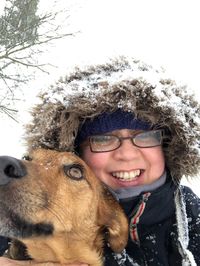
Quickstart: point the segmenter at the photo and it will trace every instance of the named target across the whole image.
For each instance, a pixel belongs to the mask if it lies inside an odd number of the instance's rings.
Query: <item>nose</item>
[[[130,160],[134,159],[139,155],[140,151],[138,147],[134,146],[131,140],[129,139],[124,139],[122,142],[120,147],[114,151],[114,155],[116,159],[125,160]]]
[[[0,186],[8,184],[10,182],[14,179],[16,179],[21,178],[27,174],[25,166],[21,163],[21,161],[12,157],[6,156],[0,156]]]

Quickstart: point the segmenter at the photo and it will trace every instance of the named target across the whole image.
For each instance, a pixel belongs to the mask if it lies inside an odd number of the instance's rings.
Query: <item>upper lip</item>
[[[111,171],[111,173],[122,172],[128,172],[140,170],[140,171],[144,171],[144,169],[142,168],[137,168],[133,169],[127,170],[118,169],[120,170],[115,170]]]

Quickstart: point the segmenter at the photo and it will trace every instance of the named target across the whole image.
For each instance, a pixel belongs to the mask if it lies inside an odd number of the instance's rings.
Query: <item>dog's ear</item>
[[[117,201],[106,187],[103,187],[102,190],[99,202],[98,211],[98,222],[101,226],[106,227],[106,228],[108,232],[108,236],[107,240],[111,248],[114,252],[119,253],[124,249],[127,243],[128,239],[128,220],[123,210]]]

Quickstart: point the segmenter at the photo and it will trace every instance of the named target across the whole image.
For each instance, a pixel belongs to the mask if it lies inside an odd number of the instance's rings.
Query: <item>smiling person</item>
[[[77,69],[72,73],[59,81],[41,96],[42,103],[36,106],[33,112],[33,122],[27,127],[27,142],[30,150],[39,147],[64,151],[75,151],[89,165],[99,179],[107,186],[123,208],[129,220],[129,239],[125,250],[120,254],[115,254],[106,244],[104,254],[105,260],[104,265],[110,266],[119,265],[147,265],[151,266],[184,265],[200,265],[200,201],[190,188],[180,185],[183,177],[192,178],[198,174],[200,163],[199,147],[200,143],[200,107],[186,87],[179,85],[168,77],[165,73],[134,59],[121,57],[110,61],[106,64],[93,66],[82,69]],[[22,265],[16,261],[10,264],[10,260],[6,266]],[[33,261],[31,265],[37,265]]]

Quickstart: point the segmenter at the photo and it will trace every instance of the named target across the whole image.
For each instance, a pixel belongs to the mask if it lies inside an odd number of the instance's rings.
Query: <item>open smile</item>
[[[136,169],[138,170],[126,171],[120,171],[112,172],[112,176],[115,178],[119,179],[121,181],[130,181],[128,182],[135,180],[141,175],[142,171],[141,169]]]

